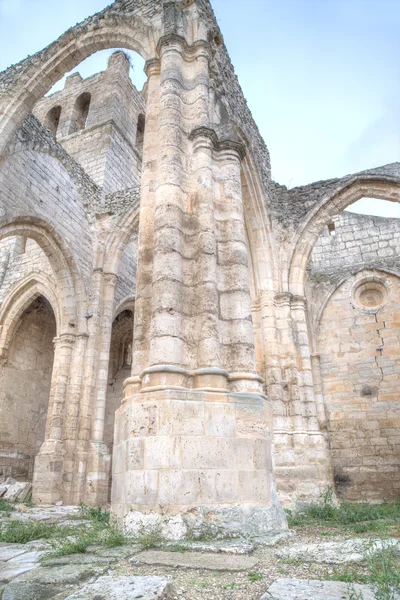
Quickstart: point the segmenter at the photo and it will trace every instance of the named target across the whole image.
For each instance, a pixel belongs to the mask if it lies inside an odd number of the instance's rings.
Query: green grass
[[[388,533],[389,529],[400,523],[400,500],[391,503],[371,504],[367,502],[353,503],[343,501],[337,504],[333,502],[333,497],[332,490],[328,489],[327,493],[317,502],[310,504],[302,510],[297,513],[287,511],[289,527],[313,525],[321,525],[333,527],[340,527],[345,526],[350,529],[355,533],[366,533],[371,532]]]
[[[0,511],[3,512],[11,512],[15,510],[15,506],[14,504],[1,499],[0,500]]]
[[[127,538],[116,526],[110,523],[110,513],[100,508],[81,507],[79,518],[90,520],[90,525],[78,526],[64,526],[60,524],[53,524],[28,521],[10,520],[0,526],[0,542],[15,543],[22,544],[41,539],[50,541],[54,547],[53,551],[48,554],[43,558],[63,556],[78,553],[84,553],[89,546],[116,547],[127,543]]]
[[[148,527],[142,526],[139,530],[137,534],[133,537],[133,541],[143,549],[159,548],[165,541],[161,531],[161,527],[158,525],[152,527]]]
[[[73,535],[61,541],[57,539],[57,546],[55,550],[45,556],[45,558],[53,558],[78,553],[84,553],[89,546],[117,547],[125,544],[129,541],[126,536],[115,525],[110,522],[110,513],[100,507],[90,507],[82,506],[78,518],[86,519],[90,521],[90,526],[76,527],[74,529]]]
[[[51,539],[60,539],[72,534],[75,530],[70,527],[63,527],[60,525],[28,521],[11,520],[0,526],[0,542],[24,544],[35,540],[42,539],[48,540]]]
[[[264,577],[264,575],[260,573],[252,571],[249,571],[247,575],[250,582],[255,583],[253,582],[261,581]]]

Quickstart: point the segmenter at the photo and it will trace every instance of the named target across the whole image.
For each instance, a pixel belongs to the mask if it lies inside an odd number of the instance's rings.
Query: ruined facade
[[[147,520],[161,522],[167,534],[183,536],[193,524],[213,525],[225,532],[258,534],[286,527],[281,506],[316,498],[329,484],[349,500],[396,498],[400,489],[399,382],[400,273],[397,247],[398,221],[339,213],[363,196],[400,201],[400,167],[398,163],[352,175],[288,190],[271,180],[269,154],[248,109],[208,0],[117,0],[106,9],[69,30],[53,44],[0,74],[0,475],[32,480],[35,501],[100,504],[111,498],[113,512],[128,530]],[[147,84],[139,92],[130,81],[128,59],[122,51],[112,53],[106,70],[85,80],[76,73],[67,78],[63,91],[44,96],[59,78],[97,50],[120,47],[138,52],[146,61]]]

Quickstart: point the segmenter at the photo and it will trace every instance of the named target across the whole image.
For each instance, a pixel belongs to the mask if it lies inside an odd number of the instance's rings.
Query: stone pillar
[[[62,334],[54,340],[55,348],[52,381],[52,387],[46,425],[45,439],[35,460],[33,483],[33,500],[38,503],[52,504],[62,499],[63,493],[62,477],[63,473],[63,442],[65,407],[66,398],[70,374],[71,358],[76,336],[69,334]]]
[[[79,504],[82,500],[75,470],[80,471],[80,465],[76,463],[76,447],[78,436],[78,430],[82,392],[84,386],[85,356],[88,339],[88,333],[78,333],[74,346],[73,353],[71,360],[70,379],[66,409],[65,429],[64,440],[64,467],[63,471],[64,491],[64,504],[71,505]]]
[[[319,427],[322,432],[326,431],[327,427],[326,415],[324,398],[323,393],[322,380],[321,376],[320,355],[316,353],[311,354],[311,358],[312,372],[314,384],[314,391],[316,404],[317,416]]]
[[[92,423],[92,434],[89,448],[85,502],[90,505],[99,505],[107,503],[108,494],[111,457],[107,446],[104,441],[104,428],[106,404],[111,339],[114,310],[115,290],[118,279],[117,275],[106,272],[103,276],[103,285],[102,289],[103,297],[101,322],[99,334],[99,353],[97,365],[97,379],[95,393],[94,413]]]
[[[286,419],[281,419],[282,426],[274,431],[276,455],[276,474],[278,492],[285,506],[295,506],[297,502],[314,500],[332,483],[329,453],[324,433],[320,429],[317,414],[317,403],[314,390],[313,374],[311,365],[306,306],[304,297],[287,294],[280,294],[276,297],[277,311],[277,322],[281,344],[281,363],[283,374],[284,397],[286,398],[287,414]]]
[[[145,70],[148,78],[147,87],[146,118],[143,148],[143,165],[141,183],[140,221],[138,241],[138,263],[141,267],[137,270],[133,345],[132,360],[132,377],[128,380],[130,392],[139,391],[141,386],[140,374],[149,364],[150,331],[152,310],[152,288],[154,241],[154,209],[157,167],[158,139],[158,123],[160,76],[160,63],[155,59],[146,64]]]
[[[169,35],[159,44],[160,72],[153,67],[149,87],[151,112],[158,106],[157,123],[146,124],[144,148],[142,200],[146,218],[139,223],[138,296],[141,309],[135,313],[135,336],[134,375],[126,381],[124,402],[116,413],[113,464],[112,510],[126,530],[134,531],[143,526],[160,526],[167,537],[182,539],[190,530],[225,535],[261,535],[287,527],[285,517],[274,495],[271,441],[272,417],[270,404],[262,392],[262,380],[256,372],[240,172],[242,145],[232,139],[220,141],[209,125],[209,100],[208,45],[201,41],[189,48],[183,39]]]

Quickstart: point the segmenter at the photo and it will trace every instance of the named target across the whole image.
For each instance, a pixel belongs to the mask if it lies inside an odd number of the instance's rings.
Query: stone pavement
[[[281,579],[274,582],[266,594],[260,600],[375,600],[375,596],[371,587],[364,585],[355,584],[351,586],[347,583],[332,581],[306,580],[291,579]]]

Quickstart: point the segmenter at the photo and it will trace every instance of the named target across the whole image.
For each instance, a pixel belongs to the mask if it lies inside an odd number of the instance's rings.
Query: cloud
[[[22,4],[21,0],[0,0],[0,15],[4,17],[11,16],[18,16],[21,12],[22,8]]]

